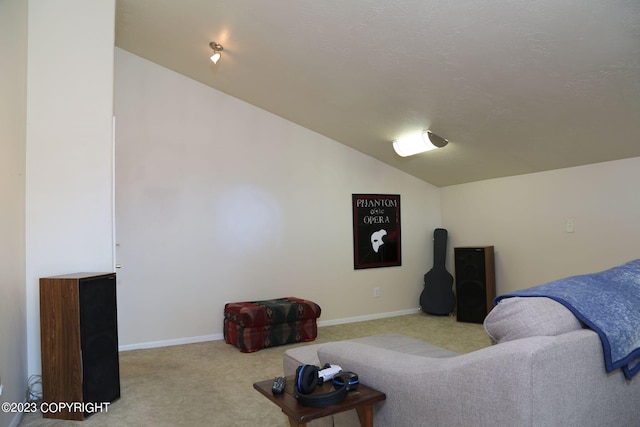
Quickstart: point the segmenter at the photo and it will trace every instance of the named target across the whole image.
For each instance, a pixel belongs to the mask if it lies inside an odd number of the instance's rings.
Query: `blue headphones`
[[[317,387],[322,385],[323,381],[319,375],[320,367],[313,365],[302,365],[297,368],[294,380],[295,384],[294,388],[295,396],[299,403],[305,406],[320,408],[330,406],[338,403],[346,398],[348,392],[357,388],[359,384],[359,380],[357,374],[350,372],[340,372],[334,376],[332,380],[336,390],[327,393],[317,394],[311,394]]]

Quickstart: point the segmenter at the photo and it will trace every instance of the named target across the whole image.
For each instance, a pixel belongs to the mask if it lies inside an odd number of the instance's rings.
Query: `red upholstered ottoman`
[[[293,297],[287,297],[278,299],[250,302],[238,302],[225,304],[224,313],[224,335],[226,343],[236,346],[243,352],[254,352],[263,348],[291,343],[313,341],[317,336],[317,330],[316,319],[320,317],[321,309],[317,304],[311,301]]]

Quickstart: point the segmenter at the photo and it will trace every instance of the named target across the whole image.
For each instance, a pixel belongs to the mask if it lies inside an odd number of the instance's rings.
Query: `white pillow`
[[[576,330],[582,329],[582,325],[572,312],[561,304],[549,298],[543,297],[509,297],[501,300],[486,317],[484,321],[484,329],[494,343],[499,343],[534,336],[553,336]]]

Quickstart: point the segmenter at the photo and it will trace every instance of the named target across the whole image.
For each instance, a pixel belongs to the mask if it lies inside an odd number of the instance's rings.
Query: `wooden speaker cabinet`
[[[82,420],[93,413],[102,404],[116,400],[120,397],[120,389],[116,300],[116,273],[77,273],[40,279],[40,312],[43,403],[52,404],[52,411],[43,413],[43,417],[73,420]],[[58,408],[58,403],[67,403],[70,407],[62,408]]]
[[[482,323],[493,306],[493,300],[496,295],[495,282],[494,249],[493,245],[484,247],[460,247],[454,248],[457,312],[457,320],[461,322]]]

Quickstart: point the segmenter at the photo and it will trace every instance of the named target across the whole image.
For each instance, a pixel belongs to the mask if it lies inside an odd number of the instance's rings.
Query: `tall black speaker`
[[[83,357],[83,402],[110,402],[120,397],[119,370],[116,300],[116,280],[115,275],[101,276],[85,279],[80,287],[80,310],[81,342]]]
[[[88,409],[96,405],[87,405],[114,401],[120,397],[120,389],[116,299],[116,275],[112,273],[79,273],[40,279],[40,303],[43,403],[67,403],[76,405],[63,406],[61,410],[44,413],[42,417],[75,420],[81,420],[92,414]]]
[[[485,317],[491,309],[496,294],[495,283],[494,246],[485,247],[460,247],[454,248],[454,252],[457,310],[457,320],[461,322],[483,323]]]

